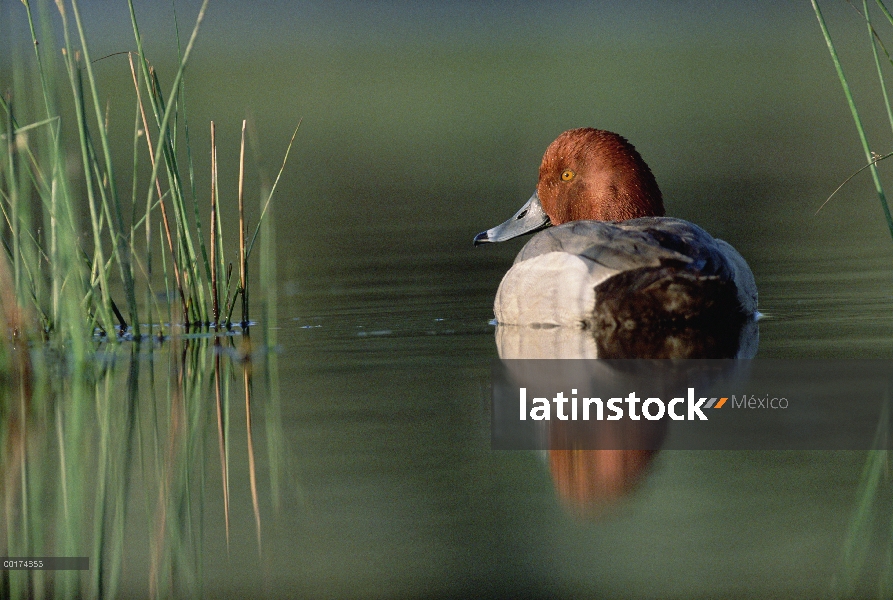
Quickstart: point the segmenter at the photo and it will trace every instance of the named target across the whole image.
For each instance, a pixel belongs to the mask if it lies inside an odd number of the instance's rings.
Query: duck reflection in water
[[[588,518],[599,517],[633,491],[646,476],[665,439],[669,422],[667,416],[657,421],[646,420],[613,422],[597,421],[582,422],[553,419],[547,422],[547,436],[549,441],[548,462],[556,492],[564,505],[577,516]],[[678,330],[663,328],[626,330],[578,331],[579,335],[589,339],[602,359],[636,358],[649,359],[750,358],[756,354],[758,339],[757,321],[751,320],[736,328],[717,326],[688,327]],[[697,388],[709,387],[710,382],[727,374],[719,367],[715,372],[701,372]],[[672,382],[672,376],[661,386],[665,389],[679,389],[691,384],[687,374]],[[533,342],[530,338],[542,334],[549,335],[550,331],[530,329],[524,346],[541,348],[545,344]],[[616,370],[617,361],[599,360],[590,364]],[[672,361],[661,361],[657,364],[668,364],[668,372]],[[604,380],[605,376],[600,374],[597,379]],[[579,342],[576,347],[587,345]]]

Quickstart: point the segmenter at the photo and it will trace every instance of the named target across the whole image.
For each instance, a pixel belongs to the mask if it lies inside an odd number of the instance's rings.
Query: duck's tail
[[[595,288],[596,303],[593,315],[587,326],[592,329],[600,348],[599,355],[624,355],[639,348],[650,348],[649,357],[677,356],[678,345],[689,346],[693,340],[697,340],[696,348],[689,347],[697,356],[708,349],[713,356],[735,355],[740,330],[748,316],[742,309],[735,284],[729,280],[685,270],[674,266],[645,267],[626,271],[608,279]],[[675,348],[664,348],[668,343]]]

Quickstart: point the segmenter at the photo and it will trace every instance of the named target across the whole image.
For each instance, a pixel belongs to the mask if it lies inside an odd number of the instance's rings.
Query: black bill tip
[[[491,242],[488,236],[488,231],[484,231],[476,235],[473,241],[475,247],[482,244]]]

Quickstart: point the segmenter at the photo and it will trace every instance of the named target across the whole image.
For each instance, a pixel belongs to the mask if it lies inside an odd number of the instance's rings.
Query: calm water
[[[194,140],[204,149],[207,120],[218,119],[222,186],[230,190],[223,218],[232,219],[238,123],[249,113],[262,141],[259,168],[274,174],[294,124],[305,119],[276,201],[279,303],[261,327],[274,330],[279,351],[252,362],[251,441],[246,432],[243,366],[223,357],[220,385],[225,397],[218,422],[213,352],[193,341],[173,343],[131,361],[129,346],[119,352],[98,386],[76,394],[67,388],[34,408],[26,436],[19,425],[1,431],[6,546],[68,540],[70,553],[101,557],[105,570],[81,575],[74,588],[86,595],[115,589],[121,596],[416,597],[828,597],[888,594],[891,498],[888,480],[860,513],[858,486],[866,452],[666,452],[658,454],[636,490],[593,518],[583,518],[558,497],[548,461],[536,453],[489,450],[489,363],[496,355],[492,298],[522,241],[473,249],[473,235],[508,218],[531,194],[544,147],[562,130],[582,125],[614,129],[630,138],[656,173],[670,214],[696,222],[739,248],[756,273],[762,313],[758,358],[893,358],[893,245],[865,175],[856,179],[816,217],[814,212],[835,186],[861,165],[860,149],[809,5],[755,3],[753,8],[716,8],[712,3],[606,4],[584,9],[571,3],[405,4],[309,3],[296,8],[265,1],[252,13],[244,3],[225,3],[211,14],[189,78]],[[109,93],[122,173],[128,172],[133,114],[124,59],[99,62],[100,87]],[[844,4],[827,9],[857,84],[865,84],[874,67],[863,60],[862,26]],[[96,38],[94,56],[130,49],[125,13],[102,14],[87,1]],[[84,432],[65,447],[80,483],[60,480],[57,425]],[[148,33],[170,35],[170,17],[138,2]],[[0,34],[22,26],[17,3],[1,2]],[[879,104],[863,115],[875,140],[888,140]],[[172,76],[166,38],[152,42],[163,78]],[[85,407],[82,422],[60,420],[73,400]],[[199,189],[208,189],[206,151],[200,150],[197,179]],[[864,570],[850,569],[846,553],[866,556]],[[854,517],[875,516],[851,535]],[[6,416],[21,400],[11,388]],[[6,55],[0,55],[0,81],[6,81]],[[31,491],[30,503],[19,500],[23,485]]]
[[[310,271],[293,263],[284,312],[293,316],[280,320],[283,370],[284,415],[286,437],[293,436],[294,470],[307,504],[290,514],[285,539],[295,566],[280,575],[318,593],[373,595],[490,593],[571,596],[829,596],[843,568],[842,554],[848,525],[856,508],[856,485],[866,456],[862,453],[667,452],[659,455],[638,491],[599,520],[581,521],[557,499],[547,464],[535,453],[495,453],[488,450],[488,361],[497,355],[491,319],[493,294],[518,245],[472,249],[468,230],[429,231],[409,245],[407,229],[374,231],[361,246],[338,247],[341,258]],[[748,239],[748,221],[762,215],[738,213],[740,229],[730,226],[725,236],[737,242],[756,270],[763,312],[759,357],[889,357],[893,351],[889,310],[893,253],[882,229],[872,240],[808,217],[797,231],[780,222],[766,226],[770,236]],[[876,570],[863,581],[863,594],[875,591]],[[772,203],[799,201],[779,188]],[[869,540],[886,548],[888,534]]]
[[[861,452],[659,452],[633,493],[587,518],[559,498],[547,461],[537,452],[491,452],[489,437],[489,371],[497,350],[491,318],[494,290],[521,242],[474,249],[470,241],[476,229],[393,226],[353,230],[336,242],[321,234],[305,241],[305,253],[280,263],[276,355],[258,356],[252,369],[252,441],[247,439],[242,387],[245,370],[223,355],[229,511],[227,524],[211,349],[180,340],[132,360],[126,347],[108,367],[111,376],[81,400],[97,411],[79,440],[85,488],[70,492],[71,511],[81,506],[87,516],[72,521],[85,535],[74,537],[72,552],[96,557],[96,539],[102,548],[104,589],[131,596],[264,594],[269,597],[753,597],[833,597],[855,585],[856,595],[875,596],[889,571],[883,560],[890,545],[888,486],[867,503],[875,518],[852,539],[850,532],[859,504],[858,481],[868,454]],[[798,229],[769,209],[738,213],[734,224],[713,223],[751,259],[761,293],[760,357],[891,357],[893,320],[888,309],[893,282],[893,249],[882,226],[841,231],[840,221],[806,216]],[[66,403],[63,395],[31,419],[28,478],[38,497],[31,514],[62,515],[58,453],[53,434]],[[16,445],[7,441],[6,518],[11,542],[22,538]],[[27,534],[35,545],[63,536],[32,515]],[[769,215],[766,238],[748,237],[749,222]],[[868,556],[862,571],[848,570],[844,554],[855,550]],[[766,205],[799,202],[789,188],[778,187]],[[98,505],[107,511],[105,532],[95,530]],[[83,593],[94,594],[93,571],[78,584]],[[256,470],[257,514],[252,496],[252,470]]]

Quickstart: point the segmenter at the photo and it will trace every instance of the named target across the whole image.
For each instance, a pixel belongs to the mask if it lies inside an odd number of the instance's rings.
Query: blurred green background
[[[700,211],[737,212],[735,192],[743,188],[759,192],[779,184],[802,189],[801,202],[784,210],[805,225],[830,191],[863,163],[858,140],[810,5],[806,2],[599,2],[254,2],[212,1],[187,75],[189,116],[196,148],[207,149],[209,119],[217,121],[226,186],[234,190],[239,124],[246,115],[256,122],[266,171],[275,173],[292,128],[304,118],[279,198],[280,218],[308,237],[408,220],[427,228],[466,226],[470,235],[509,214],[530,195],[544,148],[563,130],[584,125],[613,130],[629,138],[651,166],[664,191],[670,213],[695,219]],[[829,2],[825,9],[874,141],[881,150],[889,146],[867,42],[858,14],[845,2]],[[125,2],[80,2],[93,58],[135,49]],[[135,2],[149,55],[165,82],[172,78],[176,50],[173,13],[169,2]],[[113,130],[121,132],[122,156],[128,156],[134,96],[125,57],[116,55],[95,65],[110,103]],[[31,55],[21,4],[4,0],[0,21],[2,64]],[[819,219],[844,220],[846,215],[877,215],[858,212],[870,199],[867,175],[850,185]],[[187,39],[199,2],[177,3],[182,38]],[[196,158],[200,177],[207,182],[208,156],[201,151]],[[710,199],[692,198],[693,188],[711,188]],[[119,173],[128,173],[130,163],[124,158]]]

